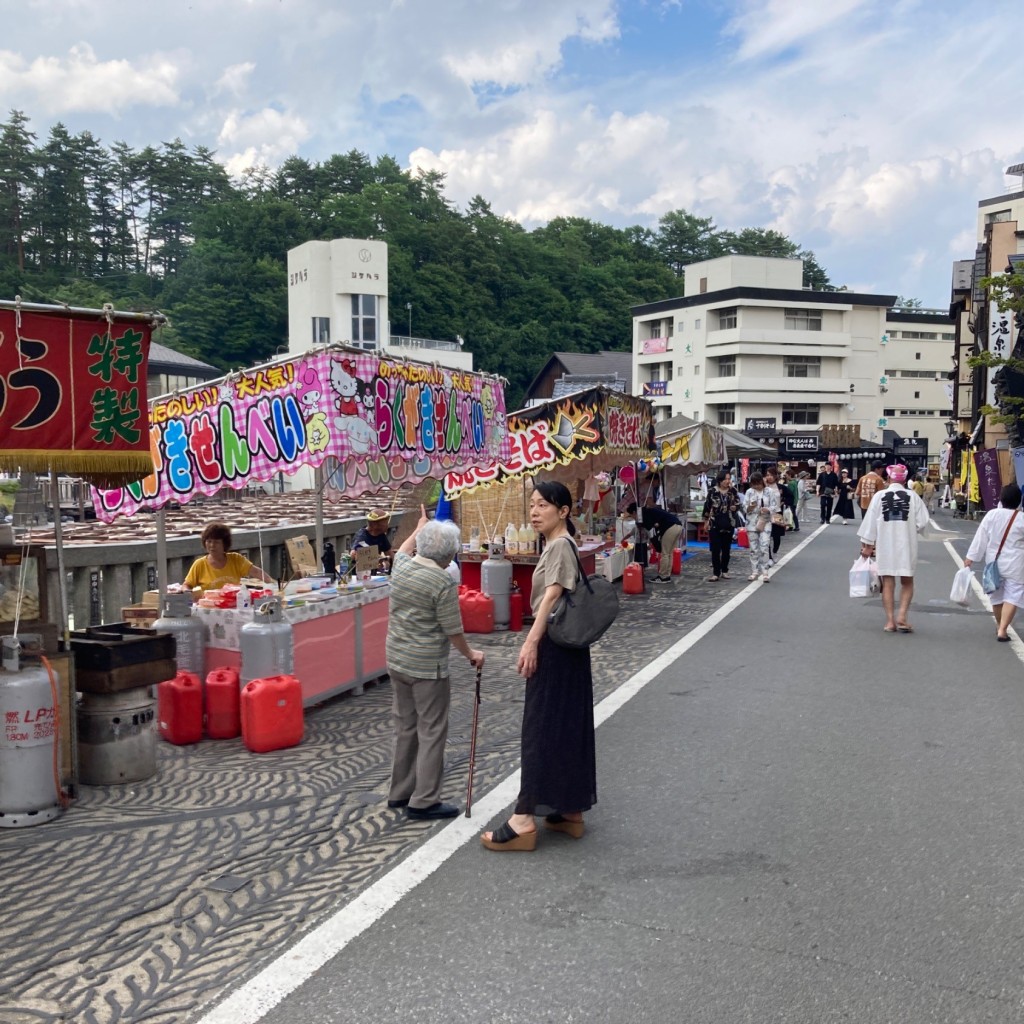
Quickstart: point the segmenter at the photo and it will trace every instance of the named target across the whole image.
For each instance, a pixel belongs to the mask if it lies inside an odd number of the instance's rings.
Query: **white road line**
[[[255,1024],[442,865],[462,846],[476,841],[483,824],[503,812],[518,796],[520,773],[516,770],[472,806],[476,817],[470,819],[460,816],[416,850],[403,862],[306,935],[201,1018],[198,1024]],[[765,584],[753,581],[698,626],[620,686],[595,707],[595,726],[602,724]],[[823,524],[777,562],[775,569],[785,565],[827,527]]]

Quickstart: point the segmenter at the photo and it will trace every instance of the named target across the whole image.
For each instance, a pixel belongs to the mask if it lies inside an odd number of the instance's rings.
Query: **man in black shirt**
[[[822,471],[818,475],[816,481],[816,492],[820,498],[821,523],[826,524],[831,520],[834,496],[839,485],[839,479],[829,463],[824,463]]]
[[[660,549],[659,571],[654,582],[671,583],[672,559],[672,552],[682,531],[682,524],[679,518],[673,514],[654,505],[653,499],[648,498],[641,513],[641,524],[645,530],[656,533]],[[628,514],[635,515],[637,511],[637,504],[631,503],[626,510]]]
[[[391,551],[392,545],[387,534],[390,523],[390,516],[386,511],[379,509],[372,509],[367,516],[367,525],[360,529],[356,535],[352,545],[350,556],[354,564],[359,549],[375,546],[380,556],[386,555]]]

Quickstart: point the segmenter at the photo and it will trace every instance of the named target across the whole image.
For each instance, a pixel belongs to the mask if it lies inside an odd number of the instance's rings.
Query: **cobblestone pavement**
[[[46,1022],[187,1024],[307,930],[377,879],[433,831],[434,823],[408,823],[402,812],[385,807],[391,745],[390,690],[386,680],[357,696],[344,696],[307,711],[305,740],[298,748],[261,755],[250,754],[239,740],[208,741],[182,749],[159,743],[159,772],[152,780],[121,787],[82,787],[80,799],[58,820],[38,827],[0,832],[5,897],[0,917],[3,969],[0,979],[0,1020],[5,1024]],[[709,553],[694,548],[673,585],[649,585],[643,595],[625,597],[618,621],[594,651],[595,699],[600,700],[746,585],[746,558],[735,558],[733,581],[709,583]],[[480,795],[517,766],[523,684],[514,671],[520,634],[500,633],[473,638],[486,652],[474,791]],[[453,697],[444,796],[461,804],[465,794],[473,687],[472,669],[458,656],[453,657]]]

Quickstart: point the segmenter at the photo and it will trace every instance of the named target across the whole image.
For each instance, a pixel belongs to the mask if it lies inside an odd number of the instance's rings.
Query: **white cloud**
[[[121,59],[99,61],[90,44],[80,43],[71,47],[65,57],[37,57],[30,61],[10,50],[0,51],[0,96],[48,114],[60,114],[66,111],[91,111],[115,114],[136,106],[174,106],[180,101],[177,89],[178,67],[169,58],[155,54],[132,61]]]
[[[232,111],[226,117],[217,140],[221,158],[229,174],[238,176],[254,166],[273,166],[289,155],[297,152],[309,134],[309,129],[301,117],[269,107],[250,113]]]
[[[241,96],[251,85],[251,80],[256,68],[255,62],[248,61],[228,67],[217,81],[213,91],[214,95],[225,93],[237,97]]]

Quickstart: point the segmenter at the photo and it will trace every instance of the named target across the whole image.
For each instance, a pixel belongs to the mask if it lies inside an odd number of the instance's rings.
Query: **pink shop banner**
[[[450,469],[484,465],[509,456],[504,393],[501,378],[338,348],[318,350],[232,375],[149,403],[150,446],[155,472],[141,481],[111,490],[92,490],[97,516],[105,522],[145,509],[155,510],[172,502],[185,503],[198,494],[211,495],[225,487],[239,488],[251,482],[263,482],[305,466],[326,466],[331,478],[328,496],[349,497],[444,476]]]

